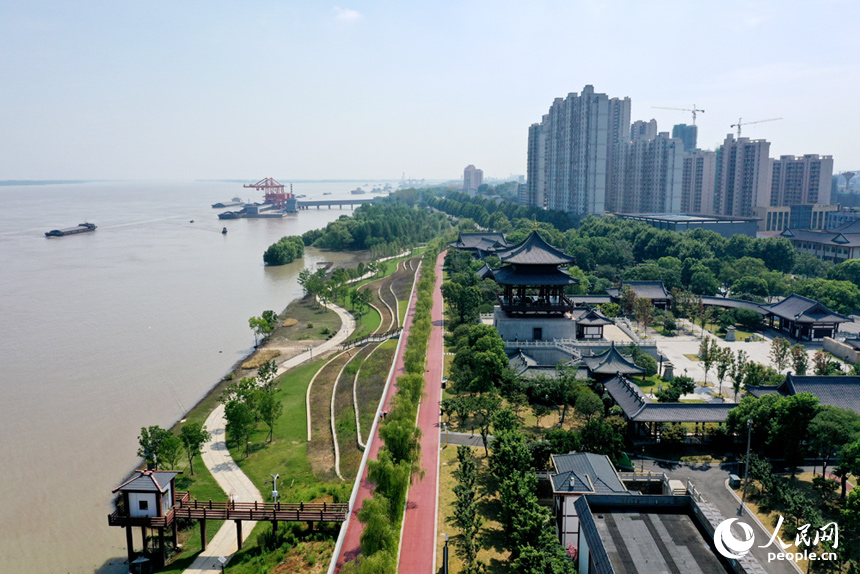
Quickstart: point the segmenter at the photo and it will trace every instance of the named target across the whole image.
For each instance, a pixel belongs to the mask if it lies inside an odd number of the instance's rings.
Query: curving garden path
[[[211,439],[203,447],[202,460],[224,492],[237,501],[246,502],[262,501],[262,496],[259,491],[242,471],[231,457],[226,444],[226,421],[224,417],[224,406],[219,404],[206,419],[205,425],[211,434]],[[199,554],[190,567],[184,571],[188,574],[217,574],[223,571],[218,558],[223,557],[229,560],[238,549],[235,526],[228,520],[207,545],[207,549]],[[355,321],[346,310],[329,302],[326,306],[338,314],[342,322],[341,328],[334,336],[317,347],[317,353],[323,353],[343,343],[355,328]],[[306,351],[284,362],[277,371],[278,375],[312,358],[312,351]],[[243,540],[249,536],[252,529],[247,527],[243,531]]]

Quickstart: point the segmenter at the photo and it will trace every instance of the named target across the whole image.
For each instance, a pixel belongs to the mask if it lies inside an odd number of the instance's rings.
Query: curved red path
[[[365,499],[372,495],[372,489],[368,479],[368,469],[366,466],[362,474],[360,484],[340,553],[338,557],[335,572],[339,573],[344,563],[354,560],[360,552],[360,537],[364,526],[358,519],[357,515]],[[393,377],[395,379],[405,373],[404,362],[405,343],[408,339],[415,313],[415,305],[417,297],[417,288],[412,295],[404,322],[403,330],[400,336],[404,343],[397,355]],[[379,435],[379,426],[377,425],[369,447],[368,460],[376,460],[382,441]],[[383,411],[390,411],[390,402],[398,387],[392,382],[385,398]],[[418,269],[416,282],[420,277],[420,268]]]
[[[436,267],[436,283],[434,287],[431,315],[432,326],[428,348],[427,370],[425,374],[425,397],[419,407],[418,425],[422,432],[421,445],[421,466],[425,472],[423,480],[415,477],[409,489],[400,547],[399,572],[413,574],[433,574],[436,542],[438,475],[440,448],[440,404],[442,397],[441,385],[443,368],[443,303],[441,291],[442,277],[442,268],[445,252],[441,252],[437,260]]]

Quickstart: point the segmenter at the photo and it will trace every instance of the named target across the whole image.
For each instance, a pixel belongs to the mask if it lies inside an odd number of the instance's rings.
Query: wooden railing
[[[369,343],[378,342],[383,342],[389,339],[394,338],[399,336],[402,330],[400,327],[381,334],[369,335],[360,338],[347,341],[342,344],[337,348],[340,350],[346,350]]]
[[[343,522],[348,512],[348,503],[279,503],[200,501],[195,499],[175,508],[176,518],[232,520],[269,521],[335,522]]]
[[[109,526],[132,526],[165,527],[170,525],[174,519],[233,520],[266,521],[337,522],[343,522],[349,510],[347,503],[278,503],[219,501],[191,499],[188,492],[177,492],[177,504],[161,517],[128,517],[125,508],[119,508],[108,516]]]

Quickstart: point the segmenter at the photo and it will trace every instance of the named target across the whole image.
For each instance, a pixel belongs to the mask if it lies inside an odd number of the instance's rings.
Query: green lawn
[[[657,374],[647,377],[643,381],[641,376],[637,376],[631,379],[644,393],[649,394],[656,392],[660,386],[667,387],[668,383],[662,380]]]
[[[279,492],[281,501],[286,502],[312,501],[318,498],[346,500],[349,494],[348,485],[321,482],[312,472],[307,456],[307,423],[305,404],[305,392],[312,376],[328,359],[319,359],[291,370],[279,377],[276,395],[283,405],[282,416],[275,422],[274,442],[267,444],[268,426],[259,422],[258,428],[251,436],[251,454],[246,457],[232,441],[228,442],[231,456],[263,494],[265,500],[271,500],[271,486],[264,483],[271,481],[271,474],[280,474]]]
[[[381,322],[381,316],[374,308],[368,307],[367,311],[357,320],[355,331],[350,335],[350,339],[354,339],[371,334],[378,328]]]

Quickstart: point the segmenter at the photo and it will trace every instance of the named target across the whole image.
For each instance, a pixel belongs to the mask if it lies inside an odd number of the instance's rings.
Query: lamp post
[[[277,490],[277,481],[279,477],[279,473],[274,475],[270,474],[270,475],[273,479],[273,488],[272,492],[273,502],[277,503],[278,496],[279,494]]]
[[[744,507],[747,489],[747,485],[749,481],[749,461],[750,455],[751,435],[751,431],[753,423],[752,419],[748,418],[747,422],[748,430],[748,441],[745,464],[745,471],[744,484],[741,503],[738,513],[738,515],[742,515]]]
[[[310,360],[314,359],[313,358],[313,345],[309,345],[308,349],[310,353]]]
[[[445,544],[443,548],[443,557],[442,574],[449,574],[448,561],[448,543],[449,539],[447,534],[443,533],[444,538],[445,540]]]

